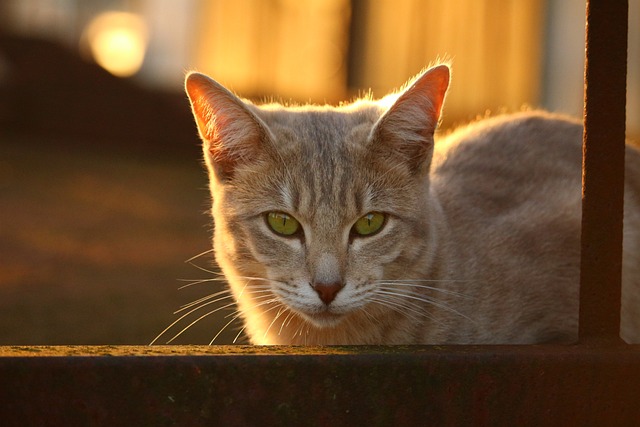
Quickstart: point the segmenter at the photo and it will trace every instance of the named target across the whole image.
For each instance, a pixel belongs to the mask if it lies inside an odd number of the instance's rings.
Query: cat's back
[[[432,178],[432,192],[440,202],[448,223],[447,229],[456,259],[463,260],[454,267],[457,274],[491,285],[493,299],[482,294],[488,312],[500,306],[506,295],[522,314],[511,313],[514,319],[525,319],[528,325],[531,319],[523,308],[543,307],[548,316],[559,316],[548,321],[549,325],[565,325],[560,330],[569,331],[576,328],[580,254],[582,125],[579,121],[541,112],[527,112],[483,120],[457,130],[437,141]],[[623,269],[622,337],[629,342],[640,342],[640,201],[640,151],[627,144],[626,154]],[[533,340],[543,341],[548,332],[544,331]],[[487,336],[498,334],[495,330],[486,332]]]
[[[432,181],[433,189],[447,209],[460,210],[486,216],[506,216],[521,208],[532,209],[543,197],[547,205],[555,200],[563,203],[580,201],[582,127],[580,122],[545,112],[533,111],[495,117],[478,121],[458,129],[447,135],[436,140]]]
[[[581,151],[582,127],[579,122],[542,112],[524,112],[482,120],[459,129],[436,142],[431,191],[440,202],[447,222],[447,230],[455,258],[465,261],[454,269],[465,278],[491,283],[496,295],[504,295],[519,288],[521,297],[530,289],[549,287],[550,275],[554,277],[555,294],[573,289],[561,283],[577,282],[581,217]],[[549,303],[540,294],[530,298],[541,298],[540,304]],[[560,266],[555,260],[562,258],[566,260]],[[557,271],[549,271],[550,266],[558,266]],[[573,300],[571,295],[560,300]]]

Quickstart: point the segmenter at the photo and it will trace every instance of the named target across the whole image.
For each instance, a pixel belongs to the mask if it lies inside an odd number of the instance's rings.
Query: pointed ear
[[[387,112],[382,116],[374,127],[372,137],[376,148],[383,157],[394,156],[407,164],[412,172],[417,172],[421,170],[428,170],[433,152],[433,136],[438,124],[445,96],[449,83],[450,74],[448,66],[440,65],[428,70],[416,79],[397,99]]]
[[[266,137],[267,133],[264,126],[258,117],[253,114],[241,100],[217,82],[202,74],[191,72],[186,77],[185,86],[192,108],[192,110],[203,145],[205,155],[216,172],[221,179],[229,179],[240,163],[255,159],[259,155],[261,142]]]

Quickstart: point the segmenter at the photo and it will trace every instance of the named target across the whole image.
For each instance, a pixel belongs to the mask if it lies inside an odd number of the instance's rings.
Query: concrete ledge
[[[248,425],[379,425],[388,426],[411,425],[506,425],[640,425],[640,346],[599,347],[574,346],[338,347],[253,347],[249,346],[213,347],[172,346],[146,347],[0,347],[0,417],[3,426],[58,425],[108,425],[153,426]]]

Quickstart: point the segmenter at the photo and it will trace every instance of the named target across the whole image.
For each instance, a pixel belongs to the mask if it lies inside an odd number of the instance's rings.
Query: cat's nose
[[[342,289],[343,285],[342,283],[329,283],[329,284],[318,282],[313,282],[312,286],[319,296],[322,301],[328,306],[335,298],[338,292]]]

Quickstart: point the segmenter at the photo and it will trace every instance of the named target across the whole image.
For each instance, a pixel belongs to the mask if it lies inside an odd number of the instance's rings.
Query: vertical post
[[[582,195],[582,215],[579,336],[581,342],[619,342],[622,256],[622,234],[624,179],[626,77],[628,14],[628,0],[588,0],[586,15],[586,44]]]

